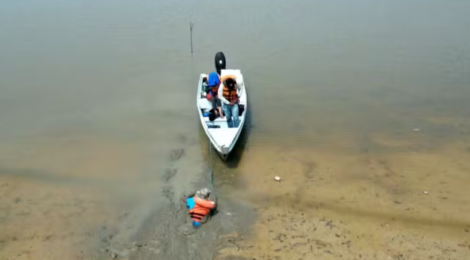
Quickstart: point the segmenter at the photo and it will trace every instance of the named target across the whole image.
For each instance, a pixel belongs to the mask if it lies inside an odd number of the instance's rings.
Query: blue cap
[[[211,87],[215,86],[220,84],[219,76],[218,76],[217,72],[213,72],[209,74],[208,79],[208,86]]]

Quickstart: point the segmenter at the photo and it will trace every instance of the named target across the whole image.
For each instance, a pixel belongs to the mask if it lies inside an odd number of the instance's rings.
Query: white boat
[[[235,146],[243,128],[245,121],[248,107],[247,104],[247,96],[243,76],[240,70],[226,69],[221,70],[221,77],[228,75],[232,75],[236,77],[236,80],[241,89],[239,95],[239,104],[244,106],[244,110],[240,117],[240,125],[236,128],[229,128],[227,122],[227,118],[217,118],[212,122],[204,114],[212,109],[212,104],[206,97],[204,79],[209,76],[206,74],[201,74],[198,82],[197,99],[197,104],[198,112],[202,126],[212,145],[222,158],[224,160],[226,159]],[[223,87],[221,83],[221,87]]]

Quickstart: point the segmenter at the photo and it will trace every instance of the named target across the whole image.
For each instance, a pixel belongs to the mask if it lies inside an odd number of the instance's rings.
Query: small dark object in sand
[[[134,244],[135,249],[136,248],[140,248],[146,245],[147,244],[135,243]]]
[[[333,222],[334,221],[330,220],[326,222],[325,226],[330,227],[331,230],[333,227],[337,227],[333,224]]]

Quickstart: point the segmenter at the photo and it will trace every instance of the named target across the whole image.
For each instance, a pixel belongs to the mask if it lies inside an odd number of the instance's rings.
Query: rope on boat
[[[209,177],[211,189],[212,193],[214,197],[214,200],[217,206],[217,197],[216,192],[214,186],[214,176],[213,178],[214,172],[213,168],[214,162],[212,154],[212,145],[209,138],[209,161],[210,159],[209,168]]]

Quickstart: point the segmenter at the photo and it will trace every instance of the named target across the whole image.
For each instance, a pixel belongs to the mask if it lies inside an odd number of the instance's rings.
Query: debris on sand
[[[277,176],[276,177],[275,175],[274,180],[279,182],[280,180],[281,182],[281,177]]]

